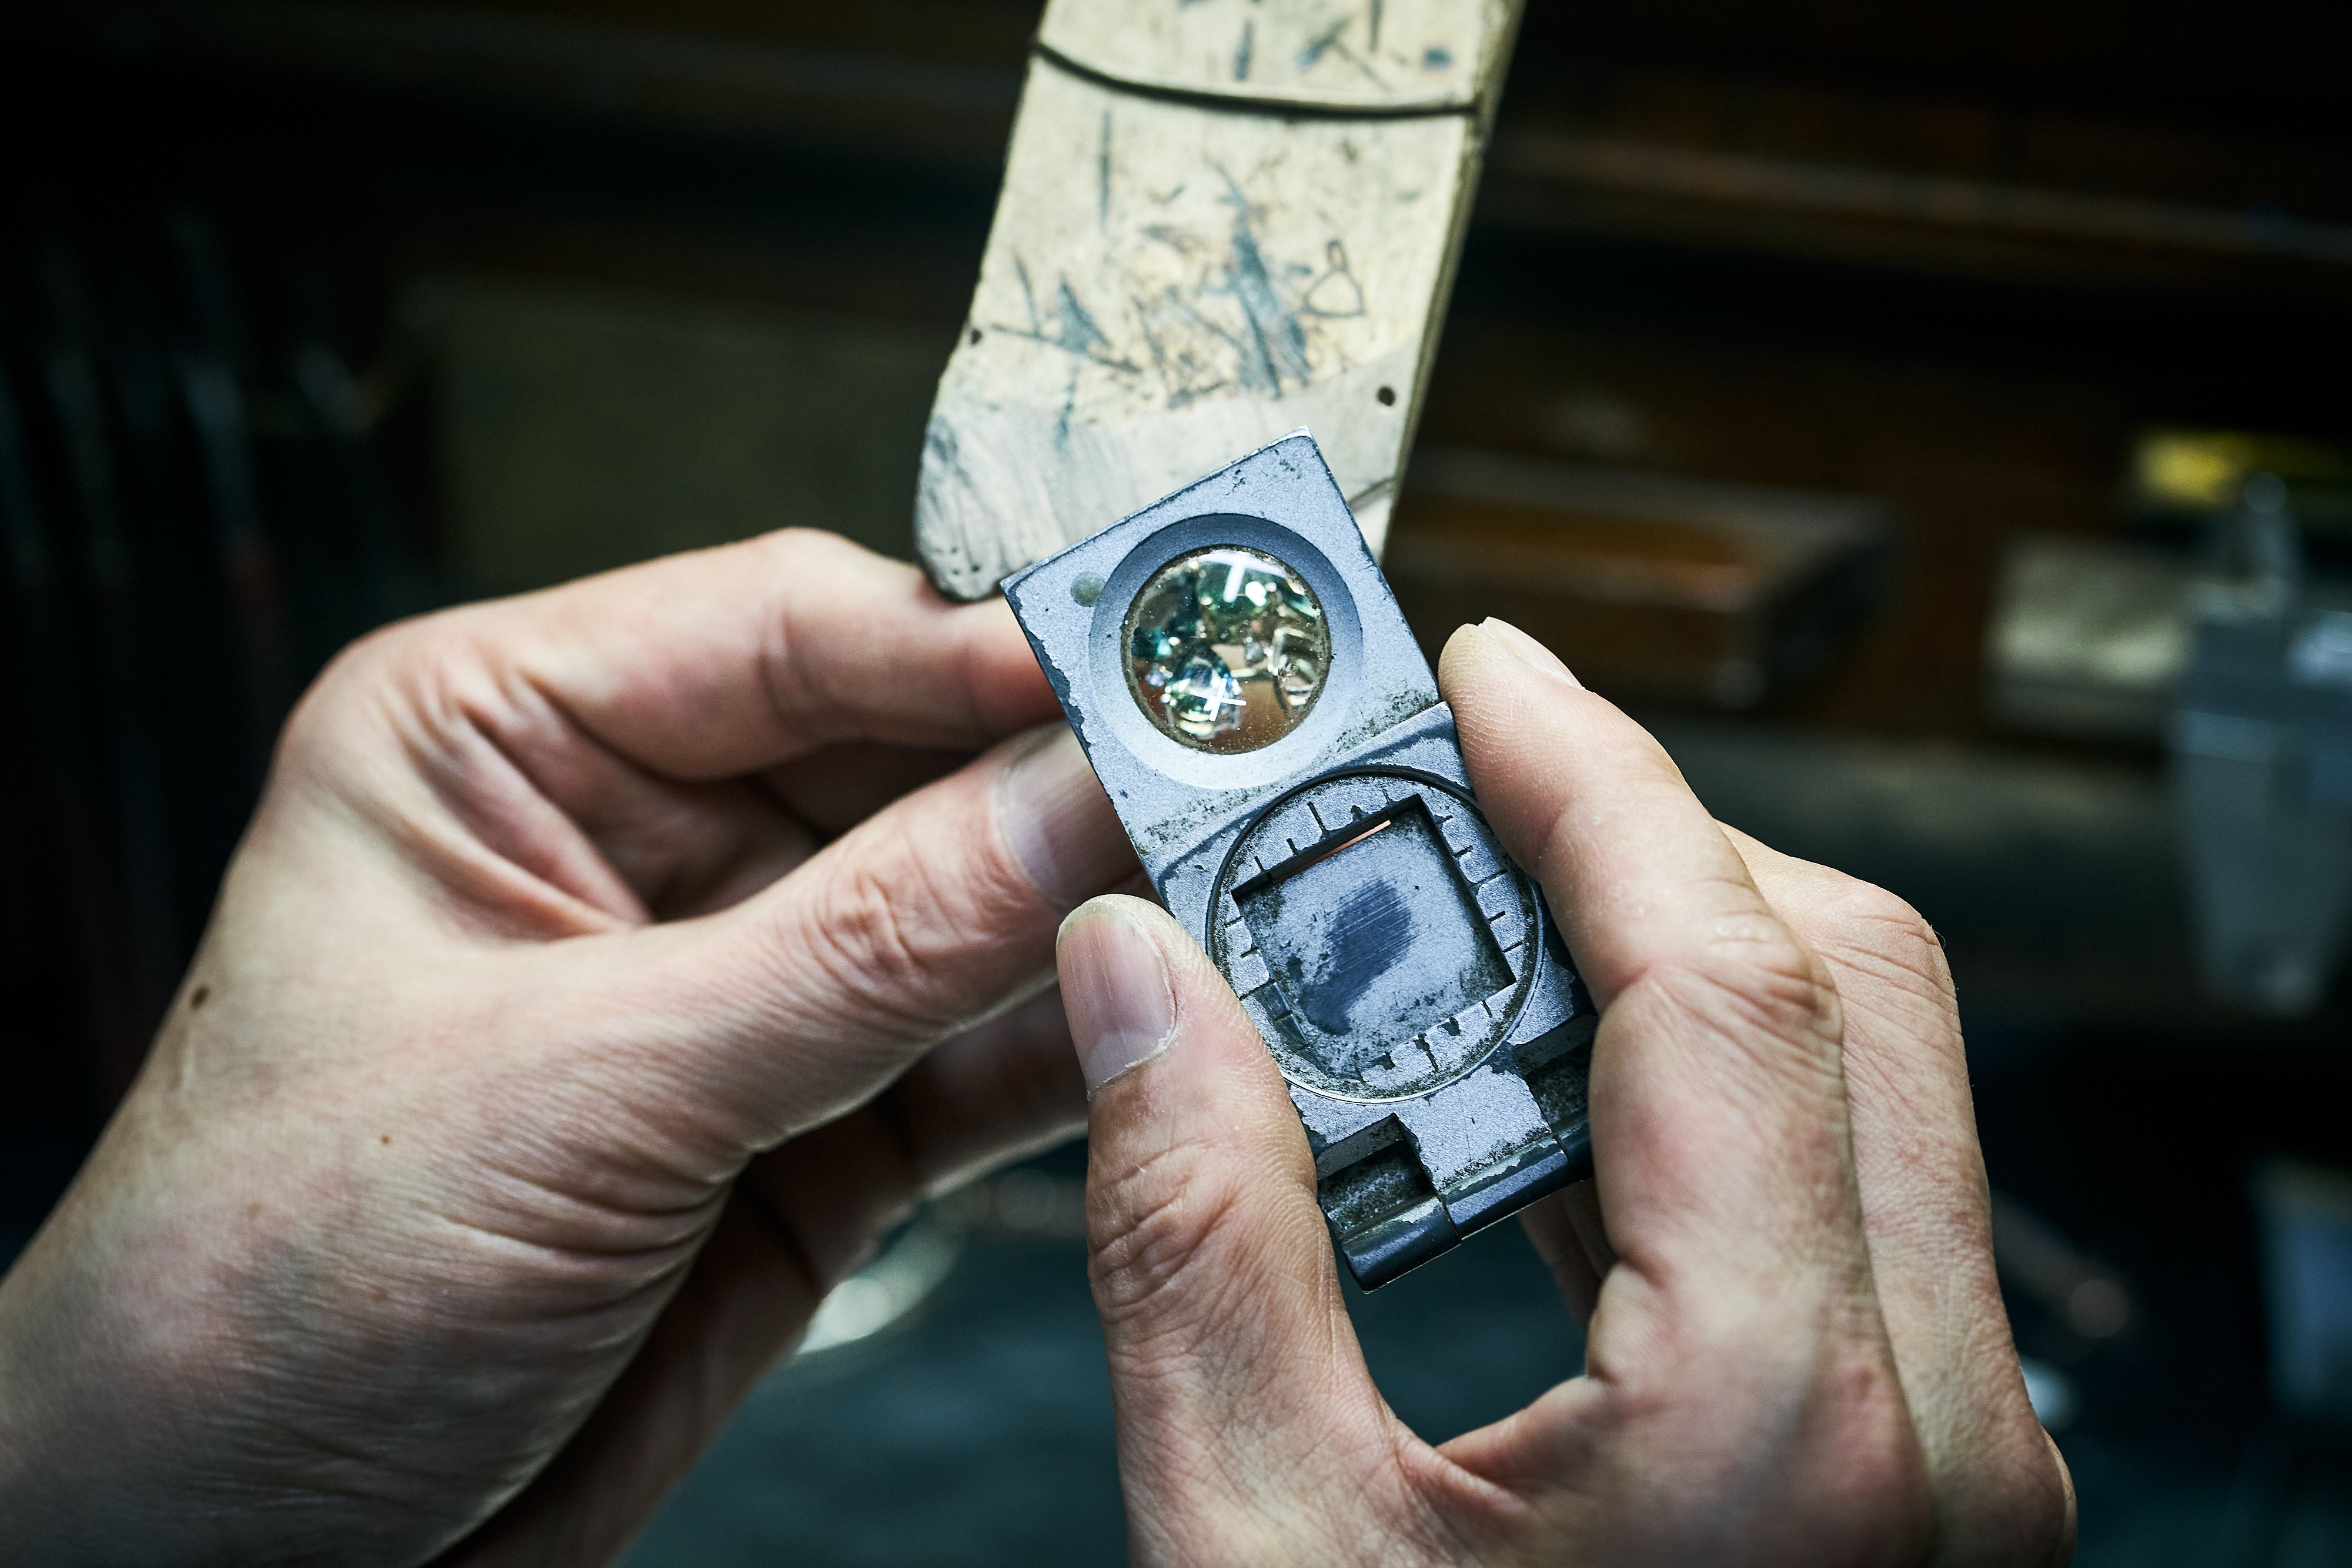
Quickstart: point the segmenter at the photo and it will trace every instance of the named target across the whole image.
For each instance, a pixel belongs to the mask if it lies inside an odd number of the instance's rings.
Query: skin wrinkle
[[[313,761],[334,739],[314,734],[319,723],[298,711],[281,740],[278,769],[247,836],[247,844],[266,856],[274,846],[276,834],[289,818],[299,821],[299,805],[279,800],[277,782],[281,779],[312,802],[330,808],[342,828],[360,844],[380,843],[393,851],[388,862],[404,875],[421,903],[437,907],[464,932],[505,935],[506,929],[483,918],[499,901],[486,894],[466,894],[466,884],[498,890],[524,887],[523,880],[508,874],[505,862],[459,841],[463,823],[428,785],[421,793],[438,813],[381,809],[349,775]],[[406,710],[389,704],[384,717],[394,745],[414,760],[428,759],[431,753],[410,735]],[[233,889],[242,867],[232,863],[228,883]]]
[[[1793,943],[1779,955],[1793,960],[1787,969],[1746,958],[1728,964],[1663,956],[1643,966],[1633,982],[1620,989],[1612,1005],[1630,995],[1646,995],[1777,1078],[1811,1090],[1834,1092],[1842,1086],[1841,1016],[1835,990],[1816,961],[1803,966],[1798,955],[1810,956]],[[1761,996],[1742,982],[1769,981]]]
[[[699,1239],[713,1207],[723,1197],[724,1185],[701,1183],[683,1175],[667,1179],[681,1194],[674,1203],[656,1204],[650,1192],[633,1201],[613,1193],[589,1195],[526,1167],[522,1162],[500,1161],[488,1166],[488,1174],[517,1189],[514,1195],[496,1193],[489,1182],[477,1182],[461,1195],[477,1205],[508,1207],[517,1223],[527,1220],[544,1226],[572,1224],[560,1246],[563,1251],[611,1257],[639,1256]],[[595,1233],[616,1227],[639,1227],[654,1234],[639,1240],[604,1239]],[[499,1228],[486,1218],[464,1222],[490,1231]],[[485,1153],[495,1157],[495,1145]]]
[[[1823,961],[1853,977],[1884,983],[1905,1004],[1922,1009],[1935,1024],[1958,1034],[1957,1004],[1950,998],[1948,977],[1941,972],[1940,954],[1936,943],[1923,943],[1915,947],[1898,936],[1897,945],[1908,949],[1908,953],[1890,953],[1875,942],[1841,939],[1826,945]]]
[[[477,833],[519,870],[545,883],[566,896],[597,912],[614,925],[650,925],[652,916],[645,902],[574,821],[558,808],[492,729],[470,714],[478,737],[521,785],[525,798],[512,817],[501,812],[498,821],[475,824]],[[524,858],[525,852],[534,848],[543,852]]]
[[[501,804],[512,781],[515,809],[474,824],[492,849],[503,849],[510,860],[525,846],[542,849],[546,865],[516,860],[523,868],[621,921],[643,925],[651,918],[645,903],[575,819],[558,805],[525,758],[530,745],[597,744],[523,674],[472,661],[461,666],[446,660],[418,673],[409,689],[419,712],[442,716],[435,728],[448,737],[439,750],[451,758],[468,740],[478,740],[501,765],[502,774],[489,777],[488,788],[456,788],[457,800],[483,799]],[[551,737],[511,737],[509,728],[531,727],[530,702],[533,697],[554,721],[557,734]]]
[[[1106,1315],[1139,1319],[1199,1261],[1201,1251],[1216,1237],[1218,1226],[1234,1212],[1235,1195],[1230,1183],[1209,1176],[1201,1168],[1203,1162],[1213,1169],[1217,1152],[1213,1145],[1179,1144],[1165,1146],[1147,1162],[1104,1184],[1098,1199],[1089,1191],[1089,1234],[1097,1299]],[[1213,1189],[1205,1207],[1196,1208],[1195,1186],[1205,1182]],[[1171,1186],[1163,1172],[1170,1161],[1177,1162],[1179,1173]],[[1139,1203],[1131,1197],[1139,1187],[1147,1193]],[[1104,1219],[1099,1228],[1093,1220],[1097,1207]]]
[[[282,1340],[264,1324],[248,1323],[237,1343],[250,1346],[272,1375],[252,1379],[266,1398],[257,1406],[247,1400],[226,1406],[225,1417],[260,1442],[259,1454],[286,1453],[306,1475],[305,1490],[337,1490],[375,1500],[415,1506],[445,1490],[455,1476],[446,1466],[424,1462],[433,1450],[418,1449],[412,1463],[386,1448],[380,1431],[336,1412],[336,1396],[347,1368],[339,1355],[323,1361],[300,1340]],[[498,1407],[518,1379],[426,1374],[435,1360],[411,1347],[404,1364],[416,1368],[420,1378],[433,1375],[443,1398],[469,1384],[478,1385],[478,1395],[468,1402],[478,1411]],[[350,1481],[338,1483],[335,1470],[321,1472],[300,1463],[305,1453],[341,1462],[355,1472]],[[412,1496],[394,1496],[382,1483],[387,1476],[415,1480],[419,1485]],[[464,1367],[496,1365],[477,1353],[462,1355],[449,1364]],[[445,1337],[451,1343],[463,1346],[489,1337],[477,1333]],[[310,1314],[316,1315],[320,1299],[316,1291],[306,1291]],[[379,1377],[401,1364],[377,1361],[373,1374]],[[346,1438],[336,1433],[356,1425],[358,1435]]]
[[[415,733],[413,725],[395,722],[395,736],[440,809],[429,821],[412,812],[373,813],[360,801],[352,801],[353,813],[370,822],[369,835],[387,843],[406,862],[421,893],[464,930],[521,944],[606,931],[633,923],[549,880],[477,837],[457,802],[467,791],[446,745]],[[302,747],[308,737],[295,737],[289,745]],[[404,706],[403,715],[424,716]]]
[[[656,785],[690,786],[719,781],[689,772],[667,773],[634,757],[608,735],[596,728],[584,709],[567,699],[556,676],[536,666],[538,659],[557,657],[552,649],[526,647],[504,660],[505,686],[524,691],[561,727],[561,738],[581,742],[593,757],[607,761],[619,773]],[[509,707],[520,717],[530,704],[510,703]]]
[[[687,833],[700,800],[682,800],[679,792],[698,787],[638,766],[593,730],[583,715],[567,705],[554,685],[518,661],[504,685],[525,695],[529,701],[507,700],[500,708],[474,715],[518,773],[595,852],[609,873],[630,894],[636,915],[649,921],[669,891],[626,873],[614,855],[614,841],[637,837],[660,844]],[[575,769],[601,810],[568,807],[526,759],[530,747],[500,739],[509,714],[529,726],[534,706],[555,734],[540,738],[538,749],[561,756],[568,748],[581,752],[584,765]],[[727,825],[740,844],[741,828],[731,822]],[[683,865],[672,868],[673,878],[688,870]],[[587,777],[600,771],[610,773],[604,780]]]
[[[832,668],[821,656],[803,661],[795,657],[801,640],[794,622],[806,612],[798,595],[788,589],[793,573],[779,570],[758,621],[764,632],[756,665],[761,688],[779,734],[788,737],[786,757],[796,755],[837,738],[811,719],[833,708],[829,692],[821,702],[808,700],[817,693],[813,683],[818,672]],[[798,542],[799,536],[790,533],[775,536],[772,549],[790,566],[797,551],[787,548],[785,541]],[[798,745],[796,733],[805,727],[818,737],[810,746]],[[787,701],[787,691],[796,691],[801,701]]]
[[[927,860],[892,855],[889,871],[911,873],[921,888],[919,899],[907,901],[880,869],[863,858],[828,876],[821,898],[824,914],[797,925],[805,954],[824,975],[834,993],[860,1017],[890,1019],[896,1036],[910,1043],[944,1034],[961,1020],[952,1015],[941,1016],[920,998],[934,988],[925,945],[912,934],[913,913],[908,903],[936,908],[940,887]]]
[[[1386,1429],[1390,1470],[1402,1480],[1407,1514],[1414,1534],[1437,1561],[1480,1561],[1470,1554],[1490,1551],[1496,1539],[1528,1523],[1535,1514],[1531,1500],[1461,1462],[1448,1444],[1431,1449],[1392,1412]]]
[[[1622,1025],[1612,1029],[1605,1019],[1597,1054],[1612,1051],[1612,1044],[1638,1027],[1645,1039],[1640,1049],[1652,1059],[1651,1075],[1670,1074],[1691,1092],[1711,1095],[1716,1103],[1709,1109],[1710,1136],[1750,1159],[1786,1170],[1791,1158],[1814,1166],[1834,1163],[1845,1155],[1842,1106],[1827,1101],[1818,1079],[1793,1106],[1780,1087],[1793,1081],[1780,1071],[1727,1074],[1720,1071],[1724,1034],[1717,1022],[1691,1010],[1684,998],[1647,988],[1620,1000],[1635,1004]],[[1621,1120],[1606,1135],[1610,1143],[1637,1151],[1661,1139],[1675,1140],[1694,1125],[1688,1117],[1677,1121],[1655,1107],[1644,1107],[1631,1120]],[[1670,1199],[1678,1205],[1705,1201],[1706,1189],[1680,1178],[1643,1201],[1645,1212]],[[1619,1239],[1620,1254],[1640,1250],[1639,1240]]]

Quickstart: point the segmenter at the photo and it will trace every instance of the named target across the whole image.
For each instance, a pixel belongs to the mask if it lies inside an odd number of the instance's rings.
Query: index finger
[[[1602,1016],[1591,1065],[1592,1145],[1604,1222],[1621,1263],[1675,1300],[1718,1315],[1760,1302],[1807,1311],[1836,1312],[1870,1295],[1841,1072],[1839,1002],[1825,968],[1759,894],[1740,857],[1654,740],[1520,632],[1490,625],[1460,629],[1445,648],[1440,672],[1482,808],[1502,842],[1538,881]]]
[[[436,645],[446,652],[460,638],[493,681],[522,686],[606,747],[646,770],[680,780],[719,779],[775,766],[844,739],[972,751],[1058,716],[1051,692],[1005,604],[950,605],[914,569],[821,531],[786,530],[757,538],[646,563],[538,593],[461,611],[439,622]]]

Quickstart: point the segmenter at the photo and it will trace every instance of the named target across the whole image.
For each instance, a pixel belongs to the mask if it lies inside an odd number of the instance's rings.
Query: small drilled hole
[[[1396,401],[1396,393],[1392,387],[1384,385],[1379,388],[1376,394],[1377,401],[1384,406],[1393,405]]]

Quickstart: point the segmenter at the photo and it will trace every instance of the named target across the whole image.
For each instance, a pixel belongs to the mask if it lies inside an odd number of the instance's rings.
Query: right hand
[[[1368,1375],[1341,1296],[1305,1138],[1274,1066],[1224,981],[1169,916],[1134,899],[1097,899],[1065,925],[1059,964],[1075,1040],[1090,1087],[1089,1228],[1094,1283],[1110,1354],[1133,1558],[1139,1563],[1577,1563],[2056,1564],[2072,1555],[2074,1503],[2065,1468],[2031,1409],[1993,1275],[1987,1205],[1952,985],[1934,934],[1901,900],[1840,873],[1788,858],[1713,821],[1654,741],[1517,629],[1494,623],[1456,632],[1442,664],[1470,772],[1494,831],[1543,886],[1601,1013],[1591,1083],[1595,1180],[1529,1209],[1525,1224],[1588,1330],[1586,1371],[1503,1421],[1433,1448],[1390,1412]]]

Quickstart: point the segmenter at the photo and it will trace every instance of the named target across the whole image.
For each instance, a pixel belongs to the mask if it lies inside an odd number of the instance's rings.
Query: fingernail
[[[1115,902],[1100,901],[1084,906],[1065,922],[1056,945],[1066,1013],[1089,1096],[1112,1078],[1164,1051],[1172,1040],[1176,1019],[1171,980],[1158,945],[1136,919]]]
[[[1580,683],[1562,660],[1535,638],[1511,623],[1496,617],[1488,617],[1480,623],[1481,630],[1490,633],[1528,664],[1549,676],[1564,679],[1572,686],[1582,689]]]
[[[1050,903],[1066,907],[1109,889],[1136,871],[1136,859],[1127,836],[1072,732],[1065,725],[1044,731],[1037,741],[1013,759],[999,778],[998,812],[1008,843],[1025,873]]]

